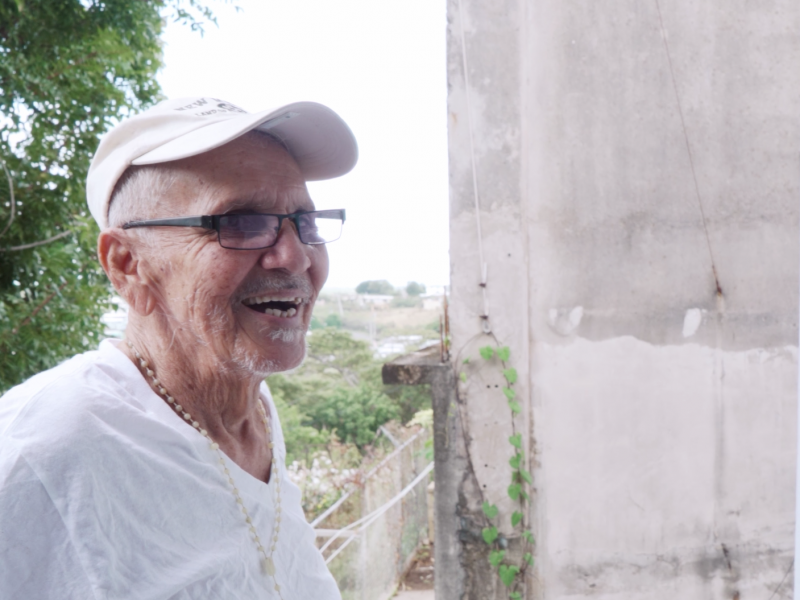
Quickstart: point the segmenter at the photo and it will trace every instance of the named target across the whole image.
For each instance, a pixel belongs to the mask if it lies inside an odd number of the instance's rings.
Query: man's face
[[[262,375],[297,367],[305,356],[305,337],[315,300],[327,277],[328,259],[325,245],[302,245],[292,222],[285,220],[275,246],[259,250],[237,250],[221,248],[216,231],[197,228],[152,228],[153,235],[141,238],[151,246],[147,249],[150,284],[167,331],[195,347],[197,360],[208,360],[219,368],[232,368]],[[173,163],[180,173],[164,200],[159,203],[158,217],[257,212],[279,214],[315,209],[297,163],[283,148],[263,136],[250,134],[208,153]]]

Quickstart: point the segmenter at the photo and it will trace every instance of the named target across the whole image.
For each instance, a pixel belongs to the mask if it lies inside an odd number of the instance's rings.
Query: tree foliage
[[[325,428],[334,431],[341,441],[353,443],[361,449],[372,442],[380,426],[399,417],[400,410],[382,390],[365,384],[354,387],[338,387],[321,401],[309,407],[310,424],[317,429]]]
[[[406,293],[410,296],[418,296],[426,292],[426,285],[413,281],[412,281],[407,284],[406,289]]]
[[[0,0],[0,357],[0,392],[71,355],[96,345],[110,289],[94,255],[97,231],[85,205],[85,180],[91,157],[102,134],[119,120],[159,100],[160,91],[154,77],[161,64],[162,13],[198,28],[211,13],[194,0],[166,2],[155,0]]]
[[[293,373],[272,375],[267,380],[281,417],[290,462],[325,446],[333,433],[340,441],[355,444],[361,448],[372,441],[378,428],[390,420],[397,419],[405,423],[419,410],[431,406],[428,386],[387,386],[382,384],[381,373],[382,361],[375,359],[368,343],[353,338],[347,331],[333,328],[315,329],[308,339],[308,353],[304,364]]]
[[[356,288],[356,292],[360,294],[389,295],[394,295],[396,292],[393,286],[386,280],[369,280],[360,283]]]

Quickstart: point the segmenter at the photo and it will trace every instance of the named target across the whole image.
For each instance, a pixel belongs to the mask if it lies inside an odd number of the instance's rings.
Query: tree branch
[[[71,230],[69,230],[60,233],[48,239],[17,246],[10,247],[6,248],[0,248],[0,252],[11,251],[19,251],[48,244],[52,242],[65,237],[73,233]]]
[[[2,163],[2,167],[8,181],[10,198],[10,207],[11,207],[9,220],[8,222],[0,234],[0,238],[7,232],[14,220],[15,216],[15,198],[13,185],[13,181],[4,161],[0,159],[0,163]]]
[[[50,294],[33,310],[29,316],[25,318],[22,322],[11,330],[11,335],[16,335],[20,329],[31,322],[44,306],[45,306],[59,293],[68,285],[68,282],[64,282],[58,289]]]

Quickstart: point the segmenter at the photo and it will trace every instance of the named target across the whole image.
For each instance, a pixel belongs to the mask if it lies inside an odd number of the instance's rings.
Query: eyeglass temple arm
[[[121,228],[126,229],[138,227],[161,226],[201,227],[207,229],[214,229],[213,216],[197,216],[195,217],[171,218],[148,220],[138,221],[134,221],[124,224]]]
[[[288,216],[295,216],[299,217],[305,214],[316,214],[323,218],[340,218],[343,223],[346,219],[346,209],[326,209],[328,210],[310,211],[301,211]]]

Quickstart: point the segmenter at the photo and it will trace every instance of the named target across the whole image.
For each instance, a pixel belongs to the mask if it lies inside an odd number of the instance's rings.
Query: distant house
[[[378,306],[382,306],[389,305],[394,298],[394,296],[390,295],[366,294],[358,294],[357,301],[359,306],[371,305]]]

